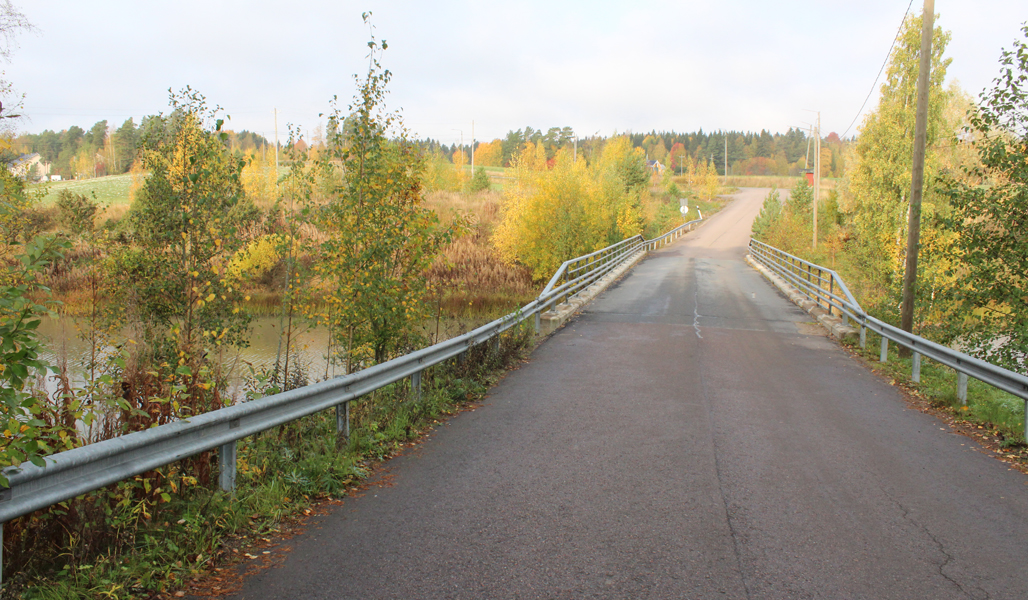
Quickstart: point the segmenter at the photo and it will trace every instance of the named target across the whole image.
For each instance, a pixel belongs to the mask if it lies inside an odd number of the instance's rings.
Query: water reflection
[[[242,399],[246,380],[255,372],[273,369],[278,359],[285,360],[285,341],[280,342],[280,320],[277,316],[253,319],[249,347],[228,350],[223,358],[223,363],[229,374],[229,395],[235,400]],[[82,384],[86,379],[90,348],[88,343],[81,338],[74,319],[67,317],[43,319],[38,330],[44,342],[42,359],[57,366],[66,360],[69,378],[73,384]],[[327,358],[329,336],[326,328],[296,327],[295,323],[291,344],[289,372],[295,372],[298,367],[310,382],[341,375],[342,367],[330,364]],[[460,334],[481,323],[452,319],[439,323],[438,330],[441,339]],[[434,338],[438,326],[434,320],[424,326],[425,333]],[[49,377],[45,385],[49,393],[56,391],[56,383]]]

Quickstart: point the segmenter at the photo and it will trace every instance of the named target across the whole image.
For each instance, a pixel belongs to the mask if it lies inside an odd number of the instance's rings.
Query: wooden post
[[[929,78],[931,67],[932,39],[934,24],[934,0],[924,0],[920,54],[919,75],[917,86],[917,94],[910,203],[908,219],[908,231],[901,311],[901,329],[907,332],[912,332],[919,246],[921,203],[923,188],[929,85]]]

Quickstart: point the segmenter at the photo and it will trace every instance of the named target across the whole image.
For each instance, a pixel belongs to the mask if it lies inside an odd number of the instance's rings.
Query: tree
[[[398,114],[384,111],[383,104],[391,73],[381,67],[378,57],[388,46],[371,36],[368,74],[358,81],[358,90],[345,118],[352,130],[345,138],[337,133],[329,138],[327,151],[320,164],[328,180],[336,181],[326,202],[308,206],[309,217],[327,239],[319,246],[319,258],[314,274],[322,290],[320,297],[309,297],[307,315],[329,328],[333,345],[343,349],[341,358],[349,372],[362,361],[381,362],[416,343],[419,329],[427,316],[427,279],[421,275],[432,264],[440,248],[451,239],[455,230],[440,227],[435,212],[422,206],[422,176],[425,164],[419,147],[409,139]],[[329,119],[330,131],[342,131],[338,125],[344,117],[337,108]],[[364,13],[366,24],[371,14]]]
[[[112,137],[116,155],[116,163],[113,168],[116,173],[124,173],[130,170],[135,157],[139,140],[139,134],[132,118],[129,118],[116,130]]]
[[[41,466],[41,457],[50,453],[57,430],[49,427],[47,415],[54,408],[47,400],[31,392],[30,385],[38,375],[44,374],[51,368],[40,356],[43,345],[36,330],[49,309],[39,302],[49,296],[49,290],[40,284],[37,275],[70,245],[51,237],[40,236],[25,245],[19,245],[17,239],[24,227],[25,183],[5,168],[0,168],[0,431],[0,468],[29,461]],[[6,478],[0,473],[0,485],[6,485]]]
[[[852,215],[855,242],[852,247],[868,276],[867,300],[870,307],[887,318],[894,315],[902,279],[908,194],[910,190],[917,82],[919,65],[921,16],[914,16],[906,21],[888,66],[886,81],[882,84],[879,105],[865,118],[856,149],[856,165],[852,172],[849,190],[852,197],[847,209]],[[932,181],[937,173],[937,154],[933,147],[943,132],[941,115],[947,94],[942,86],[950,59],[942,58],[951,34],[936,27],[932,46],[925,181]],[[932,239],[935,215],[946,208],[938,205],[940,197],[931,186],[926,186],[923,204],[923,249]],[[933,261],[940,253],[922,252],[922,271],[938,268]]]
[[[90,146],[94,152],[100,149],[104,146],[107,135],[108,125],[105,119],[94,124],[89,131],[84,134],[83,139],[86,145]]]
[[[476,168],[475,172],[469,184],[469,191],[476,192],[490,189],[490,179],[484,168]]]
[[[490,166],[497,167],[502,166],[503,152],[503,141],[496,139],[488,143],[481,144],[474,150],[475,166]]]
[[[521,148],[526,139],[521,129],[514,131],[509,131],[505,138],[501,141],[502,155],[502,166],[512,166],[512,160],[521,150]]]
[[[954,210],[947,224],[957,235],[956,248],[960,259],[951,272],[958,282],[956,292],[964,310],[958,316],[956,333],[972,353],[1019,372],[1025,372],[1024,358],[1028,353],[1028,283],[1023,275],[1028,271],[1028,42],[1018,39],[1011,50],[1003,50],[1000,60],[1001,70],[991,90],[982,91],[979,108],[972,112],[965,139],[970,139],[981,163],[963,171],[963,178],[951,173],[943,177],[946,193]],[[1028,40],[1027,24],[1021,31]]]
[[[208,111],[203,96],[187,87],[180,95],[171,95],[172,113],[166,117],[150,118],[142,138],[140,160],[150,172],[134,201],[130,217],[135,227],[138,248],[127,248],[119,255],[117,273],[126,280],[125,299],[130,312],[146,326],[147,341],[160,346],[157,353],[177,352],[193,358],[224,344],[245,345],[249,318],[237,308],[242,294],[224,279],[224,264],[240,245],[235,214],[246,210],[240,179],[241,161],[231,156],[219,136],[223,120],[215,119],[216,110]]]
[[[780,217],[782,212],[782,204],[779,191],[773,187],[763,202],[761,210],[757,217],[752,224],[753,237],[757,238],[763,241],[767,241],[767,236],[771,231]]]
[[[633,149],[627,137],[621,136],[608,141],[598,158],[590,166],[583,160],[575,161],[570,147],[559,150],[550,169],[538,169],[537,146],[529,143],[514,160],[514,184],[505,186],[502,219],[493,236],[493,241],[502,258],[509,263],[521,263],[532,269],[535,279],[547,278],[563,261],[600,248],[641,232],[643,218],[639,195],[648,182],[641,149]]]
[[[678,171],[684,172],[685,161],[689,159],[685,147],[681,142],[673,144],[668,156],[669,167]]]

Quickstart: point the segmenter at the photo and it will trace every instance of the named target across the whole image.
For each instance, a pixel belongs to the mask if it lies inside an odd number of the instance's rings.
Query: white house
[[[20,156],[10,164],[9,168],[15,176],[31,181],[37,181],[43,179],[49,179],[50,176],[51,164],[44,161],[39,153],[34,153],[30,154],[24,154]]]

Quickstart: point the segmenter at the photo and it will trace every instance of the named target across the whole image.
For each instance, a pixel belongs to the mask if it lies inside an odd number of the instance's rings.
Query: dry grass
[[[500,221],[500,209],[502,194],[497,191],[488,190],[472,194],[463,194],[455,192],[440,191],[430,192],[425,199],[425,206],[435,211],[444,223],[450,222],[459,213],[470,217],[473,225],[484,229],[491,234],[493,227]]]
[[[430,193],[426,199],[426,206],[436,211],[444,222],[449,222],[458,214],[466,215],[471,223],[471,232],[448,246],[427,274],[438,291],[436,301],[443,312],[459,317],[508,312],[530,301],[536,294],[529,269],[519,266],[506,265],[496,254],[490,238],[494,226],[499,222],[501,194],[492,190],[469,194],[439,191]]]

